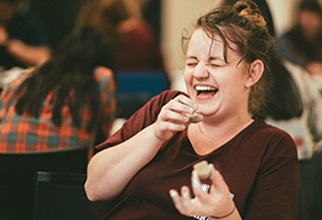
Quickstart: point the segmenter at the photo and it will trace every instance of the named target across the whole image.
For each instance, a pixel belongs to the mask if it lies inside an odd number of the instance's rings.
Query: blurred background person
[[[16,66],[24,68],[26,67],[38,65],[47,60],[50,56],[50,49],[47,42],[47,37],[45,32],[39,22],[30,15],[22,12],[19,9],[20,0],[0,0],[0,66],[2,70],[6,70]]]
[[[98,138],[106,139],[109,135],[115,115],[116,102],[114,92],[115,88],[113,72],[107,68],[109,56],[110,44],[102,34],[90,28],[85,27],[73,31],[62,43],[49,60],[30,72],[24,74],[9,84],[5,86],[0,98],[0,158],[1,162],[0,173],[0,219],[32,219],[33,205],[33,187],[36,171],[42,170],[56,172],[80,172],[85,173],[88,160],[91,156],[92,148]],[[26,158],[35,158],[27,161],[22,160],[18,163],[12,164],[9,158],[4,156],[7,155],[26,155]],[[81,149],[82,154],[74,154],[70,157],[52,157],[53,153],[60,152],[77,152],[72,149]]]
[[[160,45],[158,39],[150,25],[142,18],[142,10],[146,3],[146,0],[88,0],[83,6],[81,10],[75,26],[80,26],[89,25],[105,33],[107,37],[113,39],[115,43],[117,56],[116,63],[117,71],[127,71],[131,72],[156,70],[159,71],[164,71],[163,57],[160,49]]]
[[[63,42],[52,58],[38,68],[24,75],[5,87],[0,100],[0,133],[0,152],[35,152],[41,150],[56,150],[74,147],[91,147],[94,142],[94,137],[100,129],[107,138],[113,118],[115,109],[114,88],[114,79],[113,72],[108,69],[110,44],[104,36],[90,28],[85,27],[74,31]],[[27,138],[31,134],[37,137],[37,141]],[[40,132],[40,127],[30,125],[41,125],[41,129],[48,132]],[[12,135],[17,136],[16,140],[10,139]],[[23,132],[19,128],[18,124],[24,127]]]
[[[320,3],[315,0],[302,0],[298,6],[297,17],[296,15],[297,20],[294,26],[289,30],[280,36],[278,40],[281,48],[281,53],[286,59],[302,66],[308,71],[313,74],[322,74],[322,9]]]
[[[86,0],[76,20],[76,27],[90,26],[104,33],[107,38],[114,42],[114,46],[116,55],[114,72],[118,75],[117,80],[118,109],[117,118],[128,118],[152,97],[150,94],[151,90],[144,84],[149,82],[152,84],[155,82],[160,85],[164,86],[164,91],[170,87],[170,78],[164,67],[163,58],[158,38],[155,33],[153,28],[143,17],[143,12],[148,3],[146,0]],[[139,90],[141,94],[135,93]]]

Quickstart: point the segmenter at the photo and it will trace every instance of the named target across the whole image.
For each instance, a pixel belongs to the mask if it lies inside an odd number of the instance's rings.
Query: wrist
[[[167,131],[163,131],[159,129],[158,125],[154,123],[154,124],[151,125],[152,130],[153,128],[153,133],[155,137],[158,141],[162,143],[168,139],[169,137],[169,135]]]
[[[234,206],[230,212],[224,215],[218,216],[212,216],[214,215],[209,216],[208,220],[209,218],[209,220],[218,219],[223,219],[227,218],[232,215],[235,211],[236,210],[236,206],[234,204]]]

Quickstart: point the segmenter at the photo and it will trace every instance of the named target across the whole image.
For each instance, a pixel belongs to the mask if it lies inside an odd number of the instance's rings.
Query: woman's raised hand
[[[197,111],[197,106],[194,106],[190,98],[184,95],[180,95],[175,98],[163,106],[155,123],[155,134],[160,140],[165,140],[169,138],[176,132],[181,131],[187,128],[190,123],[196,123],[202,120],[203,116],[199,114],[195,114],[196,109]]]

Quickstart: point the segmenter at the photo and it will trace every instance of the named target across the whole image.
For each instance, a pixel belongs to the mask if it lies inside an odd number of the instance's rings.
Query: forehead
[[[212,37],[212,35],[205,32],[202,28],[197,28],[193,33],[190,40],[188,49],[188,53],[191,52],[202,51],[212,56],[214,55],[218,56],[223,57],[224,53],[225,47],[223,40],[219,35],[220,34],[214,33]],[[227,50],[227,55],[230,53],[238,51],[237,49],[237,45],[231,42],[226,38],[229,45],[228,44],[226,48]]]

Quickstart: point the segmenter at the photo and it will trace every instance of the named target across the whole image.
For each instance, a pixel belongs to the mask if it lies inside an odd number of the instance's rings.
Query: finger
[[[187,186],[183,186],[181,189],[181,194],[183,199],[186,200],[190,200],[191,198],[190,191],[188,187]]]
[[[185,211],[188,212],[186,211],[192,208],[191,206],[192,206],[190,191],[188,187],[187,186],[183,186],[181,189],[182,203]]]
[[[195,203],[191,197],[190,193],[190,189],[186,186],[183,186],[181,189],[181,199],[183,207],[183,210],[184,214],[188,216],[194,214],[196,210],[196,206]]]
[[[187,123],[189,121],[189,117],[185,116],[187,115],[182,114],[179,112],[169,109],[165,108],[160,114],[160,118],[164,121],[169,121],[174,123],[183,124]]]
[[[191,179],[193,191],[196,196],[200,195],[203,191],[202,189],[202,185],[199,178],[198,173],[194,170],[193,169]]]
[[[170,197],[171,197],[174,204],[176,208],[181,214],[186,215],[185,210],[185,208],[183,204],[180,196],[176,190],[172,189],[169,191]]]
[[[191,106],[193,106],[193,102],[192,102],[191,98],[185,95],[179,95],[176,97],[181,103]]]
[[[178,96],[176,100],[181,104],[186,111],[183,111],[188,114],[192,114],[197,110],[197,106],[195,106],[192,102],[190,98],[182,95]]]
[[[169,121],[175,123],[182,124],[186,126],[189,124],[189,119],[188,114],[190,114],[193,110],[189,107],[185,105],[184,105],[177,100],[171,100],[169,103],[162,107],[161,111],[159,114],[159,119],[161,119],[163,121]]]
[[[171,197],[173,202],[175,206],[178,210],[182,210],[183,208],[183,206],[179,195],[177,191],[173,189],[172,188],[169,192],[170,196]]]
[[[187,125],[186,124],[176,123],[172,121],[165,121],[161,123],[163,124],[161,125],[160,126],[161,130],[175,132],[182,131],[186,129],[187,127]]]
[[[193,191],[196,197],[197,198],[201,201],[207,201],[209,199],[209,195],[208,192],[207,192],[202,189],[202,185],[198,174],[194,169],[192,172],[192,185]]]
[[[189,122],[192,123],[197,123],[203,120],[204,116],[200,114],[196,113],[195,113],[191,115],[188,115],[189,119]]]
[[[190,99],[184,96],[182,97],[180,97],[179,102],[184,105],[186,110],[190,112],[185,112],[186,116],[188,116],[190,120],[189,119],[189,123],[197,123],[203,120],[203,115],[196,113],[196,111],[198,108],[198,106],[193,105]],[[188,106],[188,110],[187,108]]]

